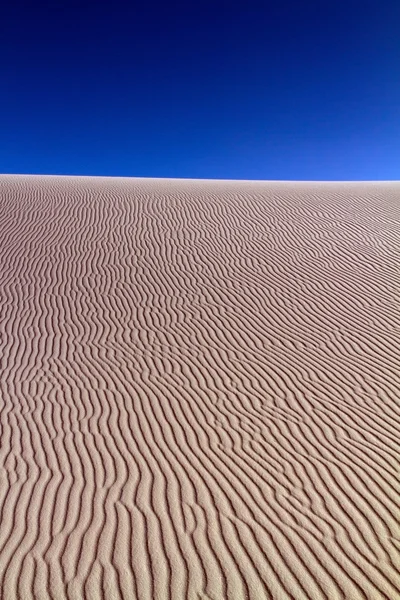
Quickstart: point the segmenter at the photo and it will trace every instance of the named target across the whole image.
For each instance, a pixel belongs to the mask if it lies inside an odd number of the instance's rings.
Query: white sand
[[[135,600],[264,600],[394,600],[400,597],[400,488],[399,484],[400,378],[400,183],[289,183],[0,176],[0,345],[1,373],[0,426],[0,600]]]

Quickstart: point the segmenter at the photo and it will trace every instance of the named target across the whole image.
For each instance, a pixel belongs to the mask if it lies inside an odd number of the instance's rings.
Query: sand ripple
[[[400,597],[400,487],[399,483],[400,379],[400,183],[283,183],[0,176],[0,599],[5,600],[118,600],[226,600],[394,600]]]

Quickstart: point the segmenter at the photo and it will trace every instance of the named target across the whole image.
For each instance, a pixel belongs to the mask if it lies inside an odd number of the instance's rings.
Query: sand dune
[[[223,600],[393,600],[400,597],[400,483],[399,479],[400,383],[400,183],[297,183],[0,176],[0,356],[1,362],[0,437],[0,600],[54,599]]]

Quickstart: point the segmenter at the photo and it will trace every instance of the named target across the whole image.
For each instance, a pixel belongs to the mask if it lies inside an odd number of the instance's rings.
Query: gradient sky
[[[135,1],[42,3],[14,1],[3,4],[0,13],[0,173],[15,173],[236,179],[349,180],[400,179],[400,1],[322,0],[224,2],[204,0],[180,2]]]

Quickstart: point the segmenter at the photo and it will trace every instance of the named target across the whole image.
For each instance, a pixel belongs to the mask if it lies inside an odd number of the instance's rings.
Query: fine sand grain
[[[0,176],[0,357],[1,361],[0,436],[0,600],[265,600],[397,600],[400,596],[399,432],[400,428],[400,183],[302,183]]]

